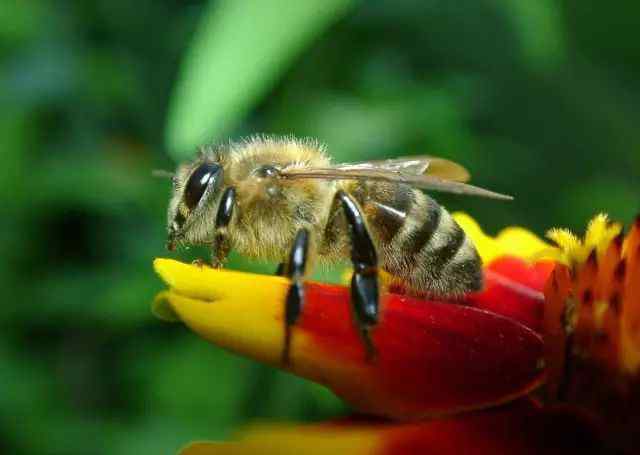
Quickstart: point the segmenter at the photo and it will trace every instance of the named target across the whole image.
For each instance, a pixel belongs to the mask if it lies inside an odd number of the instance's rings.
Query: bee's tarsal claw
[[[335,195],[340,201],[348,223],[351,240],[351,257],[354,269],[351,284],[351,302],[356,324],[363,340],[367,360],[373,361],[376,356],[376,350],[370,335],[371,329],[377,324],[379,316],[379,293],[376,249],[365,223],[363,214],[354,200],[346,192],[340,191]]]
[[[304,283],[303,283],[309,247],[309,232],[303,228],[297,232],[290,254],[287,264],[281,264],[278,268],[278,273],[290,277],[292,282],[287,294],[285,306],[285,322],[284,343],[282,355],[282,363],[287,366],[290,362],[291,328],[297,321],[301,313],[304,302]]]
[[[236,199],[236,191],[234,187],[228,187],[222,194],[215,221],[215,234],[212,252],[212,266],[215,268],[222,268],[229,254],[231,247],[229,239],[228,228],[232,218]]]
[[[377,355],[375,347],[371,338],[370,332],[378,321],[378,310],[379,294],[378,285],[377,272],[375,269],[364,272],[357,271],[353,273],[351,284],[352,305],[358,329],[364,344],[366,357],[368,361],[373,361]]]
[[[283,365],[290,365],[290,352],[292,333],[292,325],[294,325],[300,315],[304,301],[304,286],[301,280],[295,280],[292,284],[287,294],[286,300],[285,317],[285,324],[284,341],[282,355],[282,361]]]

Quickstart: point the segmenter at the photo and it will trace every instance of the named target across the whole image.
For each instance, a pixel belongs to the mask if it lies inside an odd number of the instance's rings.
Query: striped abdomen
[[[353,196],[358,200],[365,214],[371,232],[377,242],[380,266],[389,273],[399,278],[402,284],[413,293],[437,296],[458,296],[465,293],[479,290],[482,286],[482,272],[481,261],[473,243],[446,210],[425,194],[407,185],[399,185],[376,182],[362,182],[351,187]]]

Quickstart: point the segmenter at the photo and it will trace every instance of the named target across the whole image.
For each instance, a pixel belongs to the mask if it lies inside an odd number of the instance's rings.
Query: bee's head
[[[216,155],[201,153],[198,159],[193,162],[179,167],[173,179],[173,192],[168,211],[168,240],[167,247],[172,251],[178,242],[199,243],[205,242],[208,235],[212,230],[212,225],[215,219],[215,203],[219,196],[223,181],[223,167]]]

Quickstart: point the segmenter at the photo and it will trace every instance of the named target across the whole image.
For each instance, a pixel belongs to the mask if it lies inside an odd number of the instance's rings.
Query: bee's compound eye
[[[220,178],[222,169],[220,165],[215,163],[203,163],[191,175],[185,188],[184,199],[186,205],[191,210],[197,206],[205,191],[210,184],[216,185],[220,183]]]
[[[263,165],[256,169],[254,172],[257,177],[264,178],[271,178],[275,177],[279,174],[279,170],[274,166],[270,165]]]

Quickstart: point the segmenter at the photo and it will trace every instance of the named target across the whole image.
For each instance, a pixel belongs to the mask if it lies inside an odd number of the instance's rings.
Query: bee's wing
[[[333,167],[319,168],[292,168],[281,170],[281,178],[292,179],[314,179],[337,180],[374,180],[408,184],[417,188],[436,191],[506,200],[512,200],[513,197],[460,182],[449,180],[433,175],[416,173],[414,167],[412,172],[376,166],[371,162],[344,164]]]
[[[471,176],[468,170],[461,165],[453,161],[437,157],[425,157],[429,163],[428,168],[422,173],[424,173],[447,180],[459,182],[467,182],[470,180]]]
[[[470,178],[470,173],[462,165],[446,159],[427,155],[417,155],[417,156],[394,158],[396,159],[375,160],[352,163],[338,164],[333,168],[344,170],[356,170],[377,169],[401,172],[416,175],[428,174],[433,176],[452,181],[463,182],[467,182]]]

